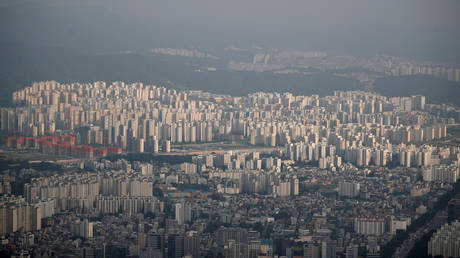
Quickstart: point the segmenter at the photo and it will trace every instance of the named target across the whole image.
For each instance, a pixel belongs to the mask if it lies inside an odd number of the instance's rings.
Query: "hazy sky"
[[[0,24],[10,37],[1,41],[14,40],[18,37],[25,41],[30,33],[37,34],[37,30],[46,34],[45,43],[65,44],[66,40],[61,31],[53,33],[54,23],[63,18],[62,26],[55,29],[65,30],[66,25],[73,28],[73,33],[82,33],[80,46],[86,46],[88,38],[105,43],[98,46],[97,42],[86,47],[90,50],[113,44],[115,48],[177,47],[210,47],[219,48],[232,45],[242,46],[261,45],[272,47],[334,51],[340,53],[363,54],[383,54],[413,56],[428,59],[438,59],[457,61],[460,56],[460,0],[334,0],[187,0],[145,0],[39,1],[18,1],[4,0],[1,5],[16,9],[27,8],[34,4],[40,6],[35,12],[27,13],[29,17],[16,16],[21,26],[15,24],[15,19],[2,20],[4,24]],[[80,39],[76,36],[70,35],[73,44]],[[98,39],[96,35],[101,35],[114,41]],[[7,30],[12,29],[23,30],[23,35],[17,31],[13,33]],[[44,20],[50,24],[40,24]],[[32,19],[29,23],[25,22],[28,18]],[[40,15],[40,19],[33,18]]]

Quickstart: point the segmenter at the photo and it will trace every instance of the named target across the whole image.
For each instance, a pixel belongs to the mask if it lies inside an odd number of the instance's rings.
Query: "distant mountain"
[[[92,55],[57,47],[44,47],[15,44],[0,44],[0,86],[4,94],[0,95],[0,100],[3,105],[11,104],[11,95],[13,91],[28,86],[32,81],[53,80],[64,82],[79,82],[103,80],[109,82],[113,81],[140,82],[162,85],[179,89],[197,89],[216,93],[238,95],[259,91],[268,91],[289,92],[306,95],[317,94],[323,95],[330,94],[335,90],[345,90],[362,89],[361,84],[356,80],[338,77],[328,73],[318,73],[311,75],[304,75],[298,74],[292,75],[274,74],[270,72],[263,73],[220,70],[209,72],[195,72],[196,68],[193,62],[188,63],[187,58],[133,54]]]
[[[310,75],[296,74],[276,74],[269,72],[243,72],[224,70],[195,72],[202,65],[206,65],[202,61],[187,57],[175,57],[160,55],[122,54],[101,55],[82,53],[73,50],[57,47],[32,46],[21,44],[0,44],[0,86],[2,90],[0,97],[1,105],[11,105],[11,95],[13,91],[26,87],[33,81],[52,80],[63,82],[90,82],[100,80],[109,82],[114,81],[137,82],[150,83],[178,89],[197,89],[216,93],[236,95],[244,95],[252,92],[263,91],[291,92],[295,94],[306,95],[317,94],[324,95],[331,94],[335,90],[360,90],[364,87],[356,80],[336,76],[326,72],[318,72]],[[428,76],[417,75],[413,76],[390,77],[377,79],[374,89],[379,93],[388,96],[406,96],[418,94],[426,95],[429,101],[435,103],[449,103],[460,105],[460,83],[453,82]]]

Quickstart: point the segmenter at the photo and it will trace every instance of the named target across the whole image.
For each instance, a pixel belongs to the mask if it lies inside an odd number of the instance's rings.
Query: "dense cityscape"
[[[0,127],[4,140],[0,154],[3,158],[0,187],[0,219],[1,255],[16,257],[328,257],[406,257],[429,232],[430,236],[424,255],[451,257],[460,257],[460,236],[458,232],[460,216],[460,188],[459,183],[460,147],[459,138],[460,108],[445,104],[430,104],[425,96],[387,97],[368,91],[335,91],[329,96],[296,96],[290,93],[257,92],[241,97],[189,90],[181,91],[154,85],[121,82],[65,83],[42,80],[16,92],[12,95],[14,107],[0,108]]]

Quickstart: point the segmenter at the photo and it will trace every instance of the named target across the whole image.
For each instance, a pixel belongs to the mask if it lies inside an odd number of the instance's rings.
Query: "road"
[[[438,228],[442,225],[447,221],[447,209],[439,210],[432,219],[422,227],[417,230],[416,232],[410,233],[408,238],[402,243],[400,247],[398,247],[392,257],[397,258],[403,258],[407,257],[414,245],[425,233]]]
[[[180,155],[184,156],[191,155],[204,155],[213,153],[218,154],[219,154],[231,151],[234,152],[271,152],[277,149],[276,147],[258,147],[254,148],[246,148],[226,149],[203,150],[201,151],[180,151],[165,153],[164,152],[156,154],[156,155],[161,156],[173,156]]]

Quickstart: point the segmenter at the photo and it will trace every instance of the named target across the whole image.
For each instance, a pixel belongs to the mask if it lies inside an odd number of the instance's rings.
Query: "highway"
[[[426,233],[430,231],[438,228],[442,225],[447,222],[447,211],[448,210],[444,209],[437,212],[433,218],[422,227],[417,230],[416,232],[410,233],[408,238],[402,243],[400,247],[397,248],[395,252],[392,256],[394,258],[406,258],[416,242]]]
[[[203,150],[199,151],[195,150],[189,151],[176,151],[167,153],[163,152],[157,154],[155,155],[162,156],[177,156],[198,155],[205,155],[213,153],[216,154],[220,154],[231,151],[232,152],[259,152],[263,153],[264,152],[271,152],[277,149],[276,147],[257,147],[253,148],[247,148],[225,149],[221,149]]]

